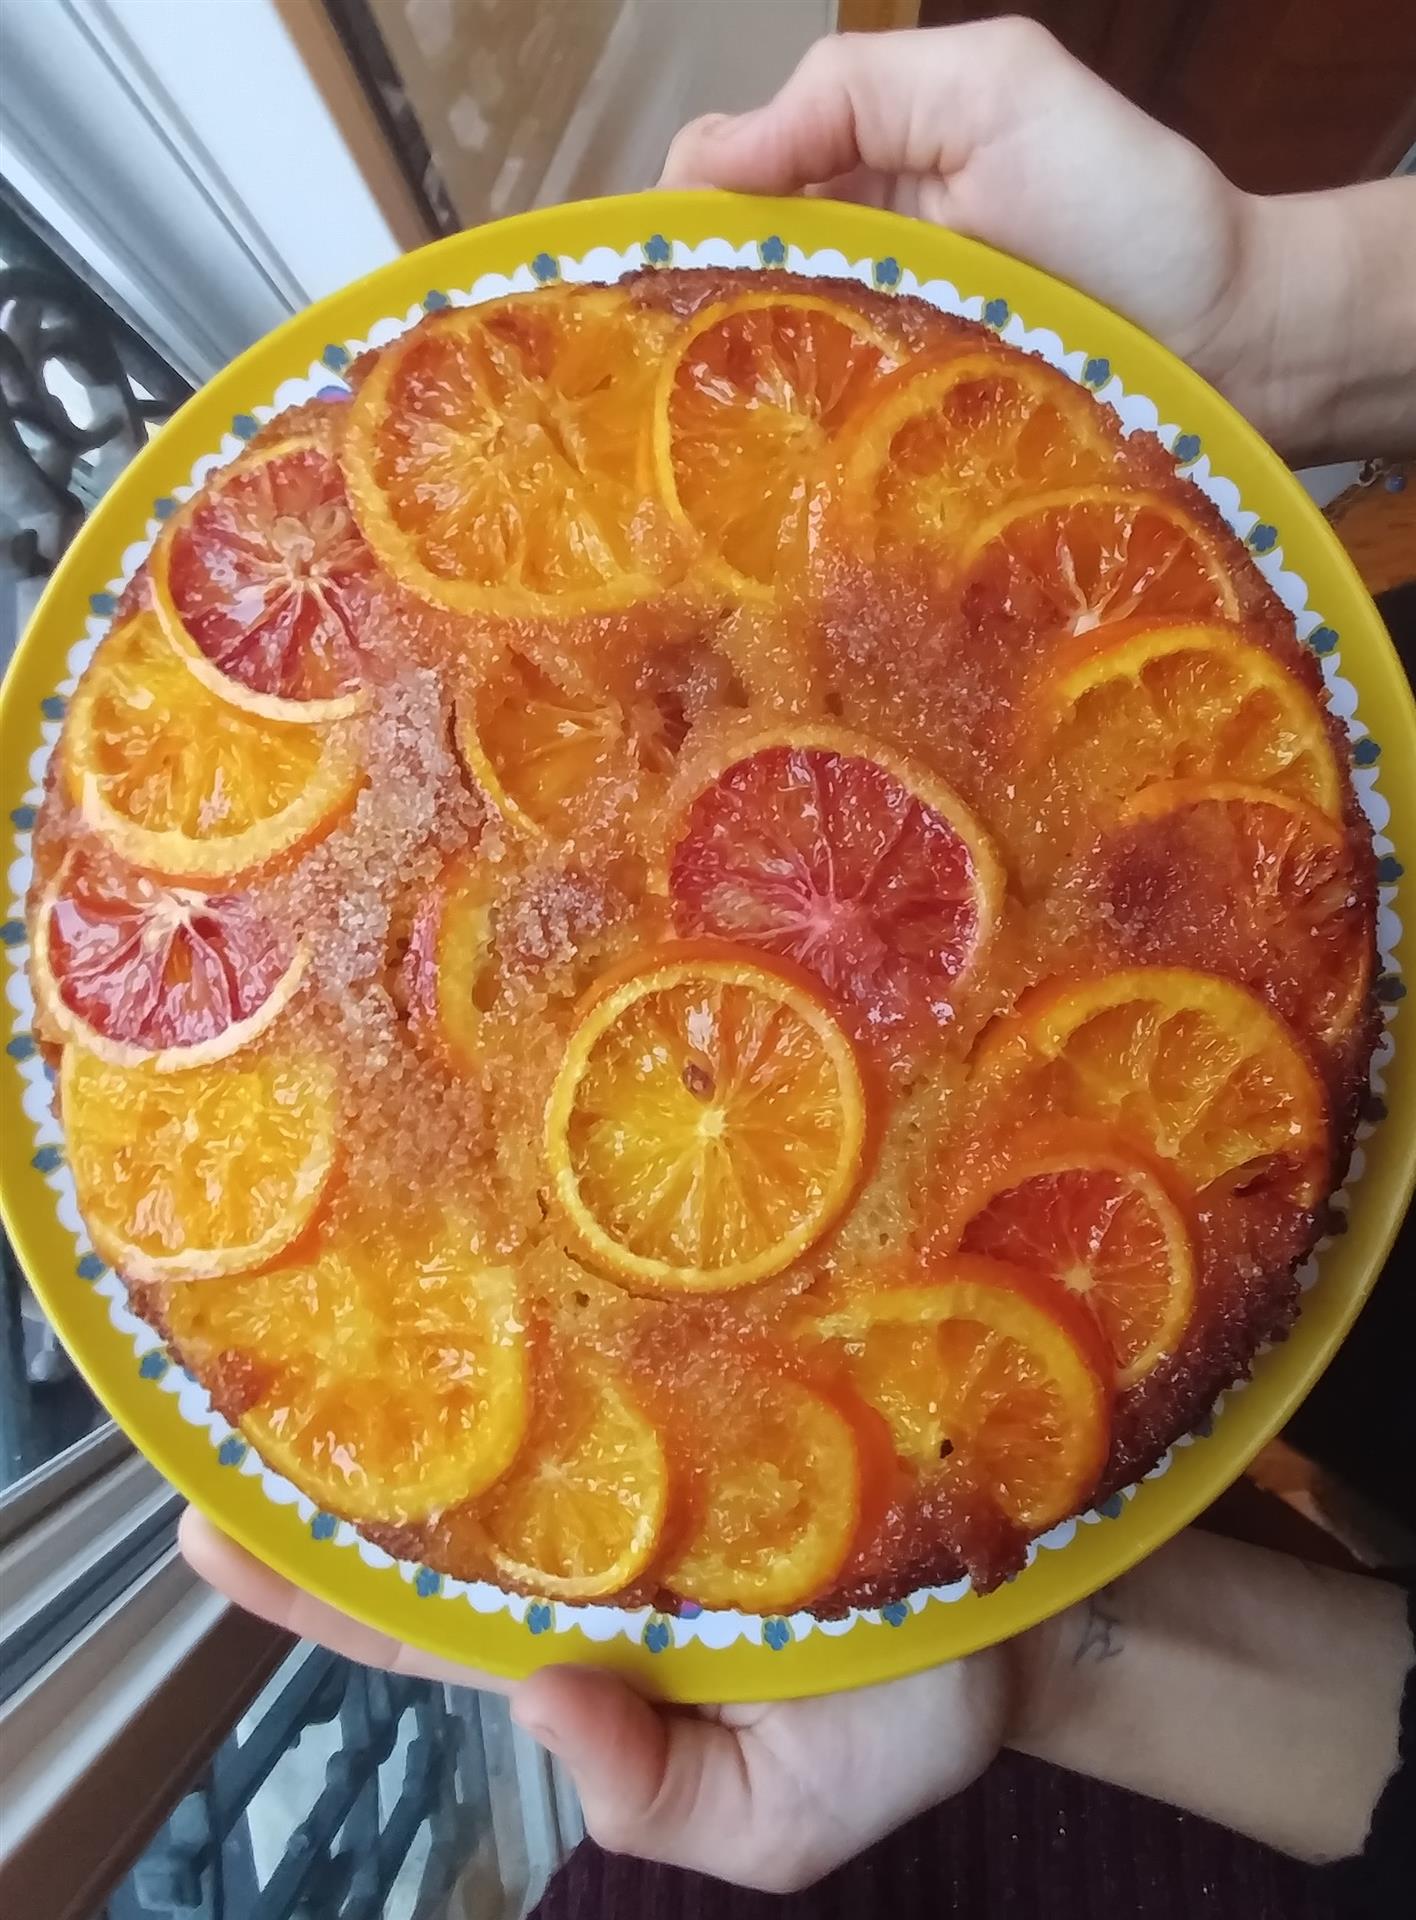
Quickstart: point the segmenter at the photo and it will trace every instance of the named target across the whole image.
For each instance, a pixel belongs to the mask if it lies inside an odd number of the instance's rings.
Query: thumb
[[[768,104],[741,115],[711,115],[686,125],[671,145],[659,184],[667,188],[712,187],[762,193],[791,193],[864,167],[889,174],[946,175],[960,166],[985,132],[997,98],[1004,23],[985,21],[936,30],[828,36],[812,45],[787,81]]]
[[[607,1849],[696,1870],[722,1873],[721,1842],[748,1827],[748,1794],[734,1736],[724,1727],[689,1714],[662,1714],[615,1676],[603,1671],[566,1666],[542,1669],[520,1685],[511,1706],[516,1722],[563,1763],[577,1787],[588,1832]],[[720,1855],[715,1869],[710,1835],[718,1834]]]

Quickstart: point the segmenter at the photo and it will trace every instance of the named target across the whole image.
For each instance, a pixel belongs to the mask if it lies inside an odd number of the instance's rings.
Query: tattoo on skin
[[[1124,1646],[1124,1637],[1119,1616],[1111,1609],[1112,1589],[1106,1587],[1087,1601],[1082,1631],[1072,1656],[1072,1665],[1079,1665],[1086,1660],[1104,1661],[1120,1653]]]

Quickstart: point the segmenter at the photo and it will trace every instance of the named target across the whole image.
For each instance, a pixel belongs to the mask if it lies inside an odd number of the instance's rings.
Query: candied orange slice
[[[340,454],[362,532],[388,572],[425,599],[466,613],[559,614],[627,605],[653,591],[672,544],[667,515],[653,496],[646,445],[652,387],[672,321],[637,305],[619,289],[568,289],[450,310],[423,322],[380,353],[356,394]]]
[[[1010,504],[982,522],[962,550],[960,564],[966,598],[981,617],[1000,607],[1035,631],[1081,633],[1130,617],[1221,620],[1237,618],[1239,602],[1230,571],[1218,543],[1183,506],[1165,496],[1107,485],[1068,488]]]
[[[352,744],[341,725],[331,729],[266,720],[217,697],[196,678],[150,614],[139,614],[114,631],[100,647],[72,698],[62,749],[68,786],[88,825],[130,864],[173,879],[213,884],[256,869],[313,841],[331,828],[352,803],[362,777]]]
[[[1176,1347],[1190,1320],[1195,1304],[1196,1262],[1190,1229],[1158,1166],[1113,1132],[1070,1121],[1023,1128],[969,1177],[951,1207],[954,1243],[964,1252],[995,1257],[1047,1277],[1068,1289],[1095,1317],[1107,1342],[1119,1387],[1130,1387]]]
[[[1132,791],[1153,779],[1229,779],[1286,793],[1335,817],[1342,811],[1342,780],[1317,701],[1271,652],[1244,640],[1233,628],[1204,624],[1177,623],[1129,628],[1119,634],[1083,638],[1059,650],[1038,690],[1038,724],[1048,730],[1051,762],[1098,770],[1104,783],[1123,779]]]
[[[998,1095],[1006,1112],[1090,1120],[1118,1127],[1159,1155],[1193,1188],[1224,1180],[1241,1192],[1280,1187],[1300,1205],[1314,1205],[1326,1190],[1330,1155],[1326,1099],[1310,1059],[1281,1020],[1255,994],[1219,976],[1181,967],[1155,966],[1049,983],[1025,994],[1012,1013],[987,1032],[974,1069],[985,1096]]]
[[[466,1516],[449,1516],[448,1527],[467,1526],[500,1580],[513,1587],[568,1600],[587,1600],[620,1592],[643,1573],[658,1546],[668,1502],[668,1469],[662,1440],[623,1383],[578,1363],[563,1370],[551,1395],[539,1406],[526,1443],[514,1466]]]
[[[712,1443],[703,1466],[704,1487],[700,1513],[688,1543],[663,1571],[663,1581],[676,1593],[703,1606],[775,1613],[805,1605],[831,1588],[852,1546],[861,1513],[861,1463],[853,1424],[830,1398],[800,1380],[763,1375],[740,1383],[713,1426]]]
[[[315,437],[302,434],[247,454],[217,472],[168,524],[154,548],[150,567],[154,605],[171,642],[185,653],[192,671],[224,699],[271,719],[320,722],[348,715],[364,703],[365,636],[378,573],[374,557],[357,529],[336,459]]]
[[[567,833],[589,816],[610,810],[642,768],[665,772],[673,759],[660,708],[649,699],[628,708],[609,691],[564,688],[523,655],[515,652],[458,698],[455,736],[467,769],[507,822],[529,835]]]
[[[1012,1520],[1036,1533],[1074,1512],[1095,1486],[1109,1447],[1109,1361],[1088,1316],[1061,1290],[1001,1261],[957,1255],[925,1272],[902,1266],[882,1285],[858,1289],[827,1305],[812,1331],[837,1349],[857,1390],[888,1422],[898,1455],[922,1473],[960,1475],[991,1494]]]
[[[37,1001],[51,1030],[122,1066],[149,1060],[163,1070],[206,1064],[235,1052],[263,1034],[289,1002],[303,974],[307,954],[300,943],[278,930],[246,893],[208,894],[162,885],[94,850],[75,849],[42,899],[37,916],[33,971]]]
[[[244,1271],[274,1260],[309,1224],[321,1201],[334,1161],[338,1102],[333,1074],[322,1061],[266,1049],[238,1058],[170,1073],[151,1063],[120,1067],[72,1044],[64,1049],[59,1106],[80,1206],[99,1253],[127,1276],[141,1280],[186,1279]]]
[[[764,966],[742,949],[664,948],[596,988],[573,1030],[547,1109],[546,1151],[560,1207],[589,1260],[625,1286],[676,1293],[722,1291],[747,1285],[782,1270],[818,1239],[843,1210],[860,1176],[867,1132],[866,1093],[852,1045],[805,978]]]
[[[880,374],[899,360],[898,350],[853,309],[815,294],[751,293],[700,310],[662,367],[656,403],[654,443],[659,486],[674,512],[701,545],[708,569],[739,593],[761,596],[801,569],[807,559],[821,487],[837,455],[840,436]]]
[[[839,502],[849,534],[866,545],[952,543],[985,513],[994,512],[1002,501],[1104,478],[1116,456],[1120,435],[1107,430],[1104,413],[1081,387],[1039,359],[974,350],[912,360],[885,379],[859,415],[843,459]]]
[[[878,1037],[900,1027],[942,1028],[952,1019],[951,984],[971,965],[994,929],[1005,891],[1002,871],[986,830],[955,793],[928,770],[841,728],[801,726],[760,735],[705,784],[683,813],[670,865],[669,886],[678,931],[733,940],[794,961],[813,973],[857,1018],[862,1033]]]
[[[1299,1030],[1331,1042],[1347,1031],[1365,1003],[1373,964],[1369,900],[1342,825],[1306,802],[1276,789],[1225,780],[1158,781],[1124,802],[1095,855],[1109,926],[1138,961],[1166,958],[1224,973],[1253,989]]]
[[[527,1426],[528,1400],[525,1330],[514,1273],[480,1253],[475,1224],[416,1204],[388,1217],[351,1205],[314,1243],[270,1270],[168,1289],[164,1312],[171,1338],[184,1358],[215,1384],[219,1402],[224,1378],[234,1383],[232,1414],[265,1461],[333,1513],[392,1526],[419,1520],[483,1491],[512,1464]]]
[[[482,1065],[480,1046],[484,1015],[496,993],[496,975],[492,952],[492,869],[475,858],[453,862],[415,919],[404,964],[408,1009],[416,1032],[433,1036],[453,1062],[466,1073],[477,1073]]]

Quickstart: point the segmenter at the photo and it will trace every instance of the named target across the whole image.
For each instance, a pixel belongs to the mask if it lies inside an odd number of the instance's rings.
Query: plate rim
[[[573,1622],[541,1633],[503,1612],[483,1615],[467,1604],[431,1605],[397,1566],[372,1567],[356,1553],[330,1553],[297,1513],[266,1496],[259,1477],[232,1472],[182,1414],[175,1395],[153,1391],[128,1346],[122,1378],[114,1370],[107,1302],[73,1274],[72,1246],[42,1176],[14,1146],[30,1134],[14,1062],[0,1080],[0,1212],[29,1281],[97,1398],[180,1492],[268,1566],[376,1629],[504,1680],[571,1658],[630,1672],[645,1689],[682,1703],[787,1698],[895,1678],[1007,1638],[1104,1586],[1181,1528],[1226,1487],[1289,1416],[1327,1364],[1374,1282],[1416,1183],[1416,1062],[1409,1047],[1387,1061],[1387,1120],[1361,1142],[1367,1160],[1344,1241],[1329,1250],[1290,1338],[1261,1356],[1248,1387],[1230,1396],[1205,1443],[1176,1450],[1165,1475],[1140,1484],[1119,1517],[1088,1526],[996,1593],[913,1610],[900,1623],[860,1619],[845,1633],[817,1632],[779,1647],[740,1638],[721,1649],[695,1642],[658,1652],[623,1636],[593,1641]],[[313,304],[253,345],[197,392],[125,469],[95,509],[47,585],[0,687],[0,741],[7,812],[28,785],[39,701],[54,689],[52,643],[63,661],[84,627],[91,592],[121,572],[122,553],[147,528],[153,501],[189,481],[194,462],[221,442],[233,418],[319,359],[325,345],[362,336],[377,319],[417,306],[426,291],[515,270],[541,255],[583,257],[597,245],[623,249],[665,231],[689,247],[714,238],[739,246],[770,241],[910,267],[921,281],[941,277],[995,299],[1116,367],[1128,391],[1142,392],[1201,441],[1216,470],[1237,485],[1245,507],[1280,529],[1313,605],[1340,634],[1345,676],[1359,680],[1363,717],[1381,712],[1383,739],[1402,748],[1382,761],[1382,791],[1393,812],[1388,834],[1406,852],[1416,811],[1416,703],[1379,615],[1340,542],[1293,474],[1240,415],[1194,371],[1124,318],[1062,281],[979,242],[901,215],[821,200],[774,200],[707,192],[654,192],[539,209],[430,243]]]

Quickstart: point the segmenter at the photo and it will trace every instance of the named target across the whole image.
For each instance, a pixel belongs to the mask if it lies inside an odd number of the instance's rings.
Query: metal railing
[[[443,1913],[454,1884],[492,1822],[482,1737],[441,1686],[366,1671],[322,1650],[303,1649],[282,1668],[242,1727],[221,1746],[202,1779],[178,1805],[106,1906],[107,1920],[377,1920],[420,1920]],[[274,1817],[300,1807],[302,1788],[309,1799],[271,1866],[258,1858]],[[322,1727],[327,1738],[313,1743],[308,1736]]]

